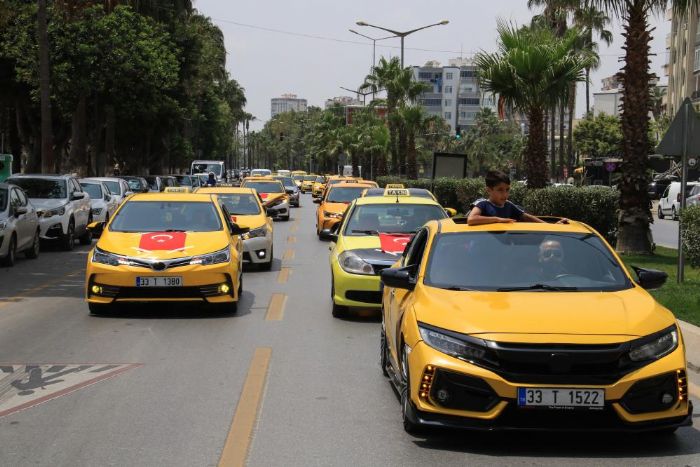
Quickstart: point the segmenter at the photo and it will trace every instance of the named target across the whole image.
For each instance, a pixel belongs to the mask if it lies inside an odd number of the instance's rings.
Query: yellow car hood
[[[322,206],[323,211],[342,214],[343,213],[344,213],[350,203],[339,203],[325,202]]]
[[[236,215],[231,215],[232,221],[241,227],[246,227],[252,229],[258,228],[262,226],[267,222],[267,218],[264,214],[250,215]]]
[[[375,235],[365,235],[361,236],[343,236],[339,242],[339,246],[344,250],[365,249],[375,248],[378,249],[380,248],[380,244],[379,237]]]
[[[566,342],[589,343],[619,342],[650,334],[673,324],[676,320],[669,311],[659,306],[649,294],[640,289],[632,289],[616,292],[468,292],[452,291],[429,287],[418,287],[415,308],[417,321],[438,327],[491,340],[518,342]]]
[[[96,246],[101,249],[111,253],[138,258],[157,259],[169,259],[193,256],[214,252],[223,249],[229,244],[227,235],[223,231],[219,232],[177,232],[135,233],[107,232],[102,235]]]
[[[260,195],[263,205],[267,205],[274,201],[278,200],[278,199],[286,197],[286,193],[260,193]]]

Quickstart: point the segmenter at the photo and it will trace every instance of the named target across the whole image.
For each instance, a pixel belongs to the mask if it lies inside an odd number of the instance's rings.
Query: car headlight
[[[630,359],[635,362],[658,359],[670,353],[676,349],[678,345],[678,332],[676,326],[673,326],[653,335],[640,339],[632,343],[632,348],[628,354]]]
[[[250,231],[242,235],[243,240],[260,237],[265,237],[267,232],[267,226],[263,226],[258,228],[250,230]]]
[[[453,357],[468,361],[478,361],[484,359],[486,353],[485,342],[482,348],[478,342],[484,342],[476,339],[473,344],[460,339],[455,338],[431,328],[419,326],[419,332],[424,342],[431,347],[437,350]]]
[[[230,251],[229,247],[224,248],[224,249],[208,254],[198,256],[191,258],[190,264],[197,265],[208,265],[224,263],[230,262]]]
[[[55,216],[63,216],[65,213],[65,206],[62,206],[57,208],[46,210],[41,213],[41,217],[48,218]]]
[[[324,217],[334,218],[337,219],[342,218],[343,214],[341,213],[339,213],[324,211]]]
[[[92,209],[92,214],[95,215],[100,215],[102,213],[103,209],[101,208],[96,208]]]
[[[129,260],[125,257],[108,252],[95,247],[93,251],[92,258],[92,263],[98,263],[113,266],[126,265],[130,264]]]
[[[340,266],[345,272],[364,275],[374,275],[374,270],[373,266],[365,261],[358,255],[351,250],[345,250],[338,257],[338,261]]]

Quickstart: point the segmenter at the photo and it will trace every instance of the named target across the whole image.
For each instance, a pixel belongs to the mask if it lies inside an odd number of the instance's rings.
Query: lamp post
[[[339,88],[353,93],[356,94],[356,97],[359,102],[359,95],[363,96],[363,105],[366,105],[366,96],[370,94],[373,94],[373,92],[362,92],[358,90],[354,90],[346,87],[339,86]]]
[[[373,44],[373,60],[372,71],[376,65],[376,42],[379,41],[388,39],[396,37],[398,36],[393,35],[380,38],[373,38],[371,37],[358,32],[352,29],[349,29],[350,32],[357,35],[370,40]]]
[[[405,37],[415,32],[435,26],[446,25],[450,22],[448,20],[444,20],[437,23],[432,24],[417,28],[407,31],[402,32],[393,30],[379,26],[369,24],[363,21],[357,21],[356,24],[360,26],[372,27],[378,29],[388,32],[401,39],[401,66],[403,69],[404,63],[404,41]]]

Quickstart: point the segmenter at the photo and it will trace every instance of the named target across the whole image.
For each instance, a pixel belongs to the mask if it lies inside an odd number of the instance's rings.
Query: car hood
[[[322,207],[323,211],[342,214],[343,213],[344,213],[350,203],[341,203],[325,202]]]
[[[261,199],[263,204],[267,205],[277,200],[286,196],[286,193],[259,193]]]
[[[264,214],[248,215],[235,215],[235,214],[231,216],[232,221],[241,227],[246,227],[252,230],[264,226],[267,222],[267,218]]]
[[[585,336],[606,336],[595,340],[600,342],[625,340],[650,334],[673,324],[675,320],[671,312],[661,306],[643,289],[637,288],[616,292],[470,292],[450,291],[429,287],[419,287],[416,291],[415,311],[417,320],[438,327],[491,340],[517,342],[565,342],[580,341]]]
[[[96,246],[104,251],[126,256],[148,259],[169,259],[193,256],[214,252],[225,248],[228,244],[228,237],[223,231],[215,232],[165,232],[127,233],[107,231],[100,238]]]
[[[66,205],[69,201],[66,199],[44,199],[30,198],[31,203],[34,205],[37,210],[44,210],[56,208]]]

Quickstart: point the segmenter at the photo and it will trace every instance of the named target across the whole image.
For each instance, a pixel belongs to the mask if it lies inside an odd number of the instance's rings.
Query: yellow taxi
[[[384,189],[378,188],[371,188],[363,192],[363,197],[384,196],[386,190],[390,190],[397,189],[402,190],[406,189],[403,184],[387,184]],[[411,196],[429,198],[437,202],[437,198],[430,190],[419,188],[406,188]],[[443,207],[450,217],[456,216],[457,212],[454,208],[444,207]]]
[[[289,196],[281,182],[271,177],[246,177],[241,184],[241,188],[250,188],[256,190],[268,215],[276,220],[279,219],[288,221],[290,217],[290,205]]]
[[[465,219],[430,222],[418,231],[395,266],[380,273],[383,285],[380,365],[400,393],[404,427],[409,433],[436,426],[491,430],[656,431],[666,433],[691,424],[692,405],[688,398],[686,360],[682,336],[674,315],[644,290],[658,288],[667,280],[664,272],[636,268],[636,279],[603,238],[586,224],[515,223],[468,226]]]
[[[397,261],[407,243],[417,230],[430,220],[447,218],[447,214],[438,203],[430,199],[410,196],[405,190],[390,196],[358,198],[350,206],[340,225],[333,230],[323,230],[320,238],[335,241],[331,248],[330,260],[332,286],[333,316],[340,317],[347,315],[348,307],[381,308],[380,272]]]
[[[226,208],[233,222],[242,227],[247,227],[249,231],[241,235],[243,242],[243,263],[257,266],[264,270],[270,270],[273,262],[274,253],[273,246],[273,220],[267,216],[266,211],[253,188],[203,187],[197,189],[194,193],[215,194],[219,200]]]
[[[306,176],[308,172],[301,170],[296,170],[291,172],[291,176],[298,188],[302,189],[301,188],[304,176]]]
[[[86,274],[86,298],[91,314],[107,313],[116,304],[130,302],[191,302],[216,305],[232,313],[236,311],[242,287],[242,246],[240,235],[249,231],[232,222],[226,210],[215,196],[204,194],[147,193],[134,195],[125,200],[103,230],[101,237],[88,256]]]
[[[320,203],[316,215],[316,232],[320,237],[322,230],[329,230],[342,219],[344,213],[350,203],[355,199],[361,197],[363,192],[370,187],[368,185],[355,182],[351,183],[339,183],[331,186],[327,191],[323,199],[314,200],[314,202]]]
[[[325,188],[326,184],[327,176],[317,176],[312,185],[311,193],[313,198],[320,198]]]
[[[301,184],[300,189],[302,193],[311,192],[312,190],[313,184],[314,184],[317,177],[317,175],[313,174],[309,174],[311,175],[304,175],[302,179],[302,183]]]
[[[324,188],[319,198],[324,198],[327,193],[328,189],[333,185],[340,183],[357,183],[358,181],[356,178],[343,176],[339,176],[335,175],[336,176],[331,176],[327,178]]]

